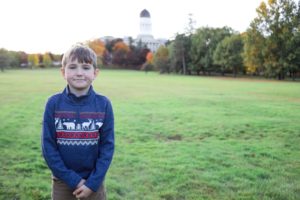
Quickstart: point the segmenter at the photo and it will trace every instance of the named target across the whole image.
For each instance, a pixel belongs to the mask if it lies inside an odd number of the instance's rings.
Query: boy
[[[53,175],[52,192],[52,199],[57,200],[67,200],[83,198],[86,199],[106,199],[104,187],[104,178],[112,160],[114,149],[114,118],[111,103],[107,98],[94,92],[92,84],[97,75],[99,70],[96,65],[96,54],[88,47],[79,44],[74,46],[63,55],[62,62],[62,67],[61,72],[64,78],[67,82],[67,85],[63,92],[50,97],[47,102],[44,114],[42,133],[42,152],[45,160]]]

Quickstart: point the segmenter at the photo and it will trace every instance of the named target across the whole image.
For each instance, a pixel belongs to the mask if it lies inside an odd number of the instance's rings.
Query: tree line
[[[9,51],[1,47],[0,52],[0,65],[1,71],[4,71],[4,69],[9,67],[12,68],[43,68],[56,66],[60,66],[60,62],[62,57],[62,55],[58,54],[54,54],[50,52],[47,52],[43,54],[38,53],[36,54],[29,54],[23,51]]]
[[[270,0],[266,3],[262,2],[256,10],[258,15],[252,21],[247,31],[243,33],[239,33],[228,27],[219,28],[203,27],[197,29],[193,31],[193,26],[188,29],[192,31],[182,34],[177,34],[174,40],[168,45],[164,47],[160,47],[154,55],[154,65],[162,73],[166,73],[173,72],[185,74],[219,74],[223,75],[229,73],[236,77],[238,73],[256,75],[281,79],[285,79],[287,75],[294,79],[300,76],[300,0],[297,5],[293,0]]]
[[[220,75],[231,74],[236,77],[239,74],[246,74],[269,77],[280,79],[284,79],[288,76],[294,79],[300,76],[300,0],[297,4],[294,0],[269,0],[266,4],[263,0],[256,10],[257,15],[252,21],[248,29],[242,33],[235,31],[229,27],[216,28],[206,27],[194,28],[192,16],[189,17],[189,24],[185,33],[177,34],[174,39],[168,41],[164,46],[160,46],[155,52],[151,52],[140,40],[135,46],[132,37],[126,43],[120,38],[104,41],[96,39],[83,42],[91,47],[97,54],[99,67],[143,70],[156,70],[162,73],[178,73],[186,75]],[[0,66],[3,71],[5,66],[30,67],[44,67],[59,66],[62,55],[56,55],[49,52],[42,54],[27,54],[23,52],[8,51],[4,49],[0,49]]]

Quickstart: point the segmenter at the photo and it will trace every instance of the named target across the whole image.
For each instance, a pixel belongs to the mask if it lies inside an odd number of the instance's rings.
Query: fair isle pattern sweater
[[[78,97],[69,92],[67,86],[64,91],[49,98],[45,108],[42,133],[42,149],[43,155],[47,164],[51,170],[54,176],[64,181],[70,188],[75,189],[81,179],[86,179],[85,185],[95,192],[96,192],[102,183],[112,160],[114,149],[114,120],[112,108],[110,101],[104,96],[95,93],[92,87],[89,90],[88,94],[84,96]]]

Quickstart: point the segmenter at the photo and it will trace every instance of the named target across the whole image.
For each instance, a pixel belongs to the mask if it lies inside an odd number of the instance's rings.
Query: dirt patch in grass
[[[168,141],[172,140],[170,141],[179,141],[183,140],[183,139],[182,135],[177,134],[173,135],[163,135],[162,133],[158,133],[155,135],[156,139],[161,140]]]
[[[169,136],[166,138],[169,140],[174,140],[181,141],[183,139],[181,135],[177,134]]]

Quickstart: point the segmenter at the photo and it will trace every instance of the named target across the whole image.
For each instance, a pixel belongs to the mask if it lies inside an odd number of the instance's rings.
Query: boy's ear
[[[94,76],[97,77],[98,75],[100,70],[97,68],[94,70]]]
[[[61,73],[64,78],[65,76],[65,69],[63,68],[59,69],[61,70]]]

